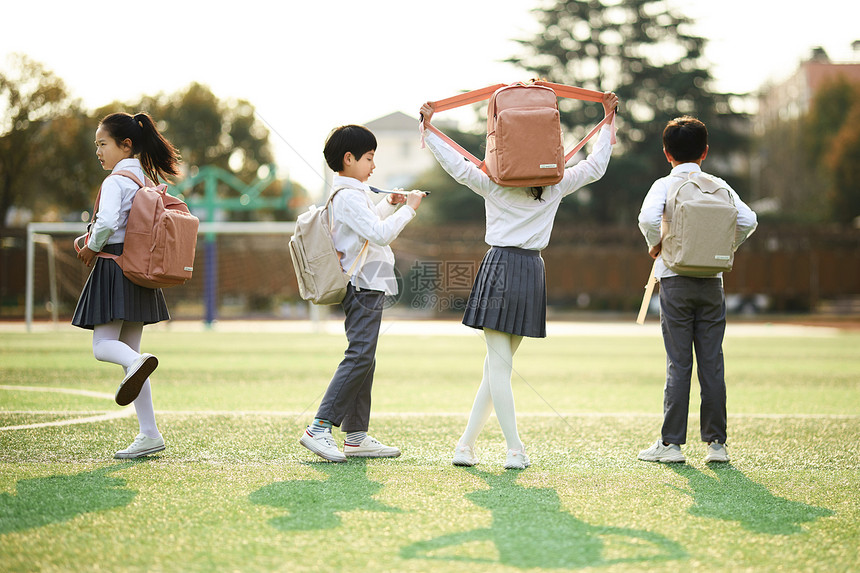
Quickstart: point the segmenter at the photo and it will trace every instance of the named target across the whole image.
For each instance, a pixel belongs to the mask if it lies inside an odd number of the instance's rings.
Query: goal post
[[[52,318],[54,323],[58,323],[58,297],[56,281],[55,250],[52,235],[57,234],[67,234],[80,233],[82,226],[77,223],[43,223],[37,222],[27,224],[26,243],[25,296],[25,320],[27,333],[31,331],[32,327],[33,317],[35,270],[35,247],[37,243],[46,245],[48,253],[48,262]]]
[[[289,238],[295,231],[295,221],[249,222],[214,222],[200,223],[195,266],[203,266],[187,285],[164,291],[168,300],[181,297],[185,306],[190,306],[186,299],[192,298],[204,305],[204,311],[194,310],[195,315],[208,322],[217,317],[216,301],[225,298],[231,299],[244,298],[251,300],[250,306],[264,304],[253,301],[274,298],[293,301],[304,308],[305,304],[298,296],[288,245]],[[62,272],[54,270],[55,261],[59,260],[64,268],[76,262],[70,240],[86,231],[82,223],[57,223],[35,222],[27,224],[25,298],[25,319],[27,332],[31,331],[34,317],[34,293],[36,289],[36,245],[45,244],[48,250],[48,275],[52,316],[56,322],[59,310],[58,289],[68,298],[70,292],[81,289],[80,269],[75,270],[71,278],[64,281]],[[317,314],[307,311],[308,317],[314,320]]]

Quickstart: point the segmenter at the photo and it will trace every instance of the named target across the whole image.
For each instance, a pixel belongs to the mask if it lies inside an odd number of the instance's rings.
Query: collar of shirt
[[[366,184],[354,178],[338,175],[333,176],[332,187],[335,188],[344,186],[370,192],[370,187]]]
[[[127,158],[118,162],[112,170],[112,173],[122,170],[128,170],[129,168],[133,168],[142,169],[141,163],[138,159],[134,158]]]
[[[684,173],[701,172],[701,168],[699,164],[691,162],[686,163],[682,163],[676,166],[671,170],[670,175],[676,175]]]

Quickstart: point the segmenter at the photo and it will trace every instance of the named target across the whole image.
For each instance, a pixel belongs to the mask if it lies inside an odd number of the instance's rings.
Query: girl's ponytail
[[[101,120],[100,125],[108,131],[119,144],[128,138],[132,144],[132,154],[140,156],[141,165],[145,173],[153,182],[158,183],[159,179],[168,180],[171,175],[175,176],[179,174],[178,164],[180,160],[179,154],[175,147],[160,133],[151,117],[145,112],[139,112],[133,116],[129,114],[123,112],[110,114]]]
[[[139,127],[141,135],[138,148],[143,169],[152,180],[157,183],[159,177],[167,181],[169,175],[178,175],[179,154],[175,147],[159,132],[154,122],[147,112],[139,112],[133,116],[134,123]]]

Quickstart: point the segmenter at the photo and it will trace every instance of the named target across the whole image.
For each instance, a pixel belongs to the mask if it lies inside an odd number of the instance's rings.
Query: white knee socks
[[[140,354],[124,341],[120,341],[124,323],[123,321],[118,320],[110,323],[95,326],[93,332],[93,352],[96,359],[100,361],[108,362],[120,365],[124,368],[128,368],[139,358]]]
[[[139,352],[143,328],[143,324],[117,320],[110,323],[95,326],[93,333],[93,349],[94,355],[98,360],[118,364],[126,371],[140,356]],[[140,432],[150,438],[156,438],[160,436],[155,419],[151,388],[149,378],[143,386],[139,395],[133,402],[139,423]]]
[[[474,449],[477,438],[483,427],[491,414],[493,407],[493,403],[489,387],[489,369],[488,360],[485,356],[482,381],[475,397],[467,425],[461,438],[459,443],[468,445]]]
[[[476,440],[492,409],[494,409],[509,449],[521,450],[524,448],[518,434],[515,407],[511,383],[512,359],[523,337],[484,328],[487,350],[482,381],[475,398],[468,423],[460,442],[474,447]]]

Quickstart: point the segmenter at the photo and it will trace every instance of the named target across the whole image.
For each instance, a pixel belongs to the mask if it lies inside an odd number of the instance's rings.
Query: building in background
[[[401,188],[408,189],[421,173],[433,166],[435,162],[430,152],[421,148],[418,129],[418,119],[398,111],[369,122],[364,125],[373,132],[377,140],[375,159],[376,168],[368,183],[376,187],[384,189]]]
[[[767,84],[760,89],[758,99],[758,111],[753,120],[757,147],[751,158],[752,208],[761,215],[771,212],[778,213],[785,220],[814,222],[827,219],[827,206],[822,200],[821,177],[809,160],[806,119],[818,92],[825,86],[841,77],[851,83],[860,84],[860,40],[852,44],[854,55],[851,62],[833,62],[822,47],[814,48],[810,58],[800,63],[796,71],[782,82]]]
[[[833,62],[822,47],[815,48],[810,59],[802,62],[794,74],[783,82],[763,87],[759,99],[759,111],[756,117],[756,129],[758,134],[762,134],[768,127],[776,123],[798,119],[809,111],[814,96],[823,85],[842,76],[851,82],[860,83],[860,62],[857,55],[860,50],[860,39],[852,44],[855,56],[853,62]]]

